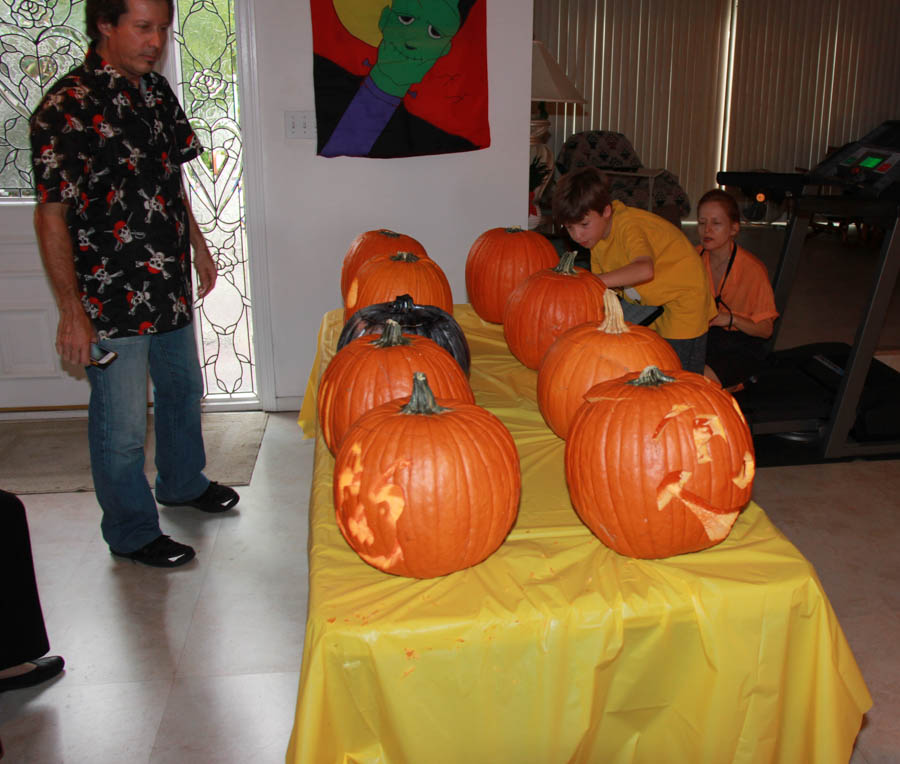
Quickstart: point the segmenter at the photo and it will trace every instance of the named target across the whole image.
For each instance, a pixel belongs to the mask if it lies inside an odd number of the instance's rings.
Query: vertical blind
[[[725,159],[727,169],[764,169],[781,172],[813,167],[824,159],[829,146],[839,146],[859,138],[888,119],[900,119],[900,3],[894,0],[740,0],[736,15],[734,71],[732,81],[731,113]]]
[[[900,117],[900,10],[895,0],[534,0],[534,38],[543,40],[588,101],[584,106],[564,106],[551,116],[551,143],[555,155],[571,133],[591,129],[615,130],[628,136],[646,167],[664,167],[678,176],[694,204],[704,191],[714,186],[717,170],[765,169],[782,172],[818,165],[828,148],[858,138],[885,120]]]

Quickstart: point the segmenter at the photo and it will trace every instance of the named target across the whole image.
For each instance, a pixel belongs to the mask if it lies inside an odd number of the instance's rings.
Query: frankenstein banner
[[[489,146],[485,0],[311,0],[314,59],[314,76],[318,153],[323,156],[401,157],[468,151]]]

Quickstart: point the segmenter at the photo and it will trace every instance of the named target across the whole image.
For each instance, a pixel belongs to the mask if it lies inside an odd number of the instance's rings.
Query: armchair
[[[565,142],[558,155],[556,165],[558,172],[562,174],[579,167],[593,166],[606,172],[609,177],[611,197],[631,206],[644,208],[660,215],[680,228],[682,218],[690,212],[691,206],[686,192],[680,185],[677,177],[665,169],[652,169],[644,168],[630,141],[622,134],[614,131],[592,130],[575,133]]]

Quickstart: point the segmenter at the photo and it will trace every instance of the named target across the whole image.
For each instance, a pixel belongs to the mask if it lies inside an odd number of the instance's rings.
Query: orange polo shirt
[[[696,250],[701,253],[701,260],[705,268],[713,299],[718,294],[732,313],[757,323],[765,319],[778,317],[774,299],[774,295],[766,266],[755,256],[738,245],[731,269],[723,285],[713,283],[709,254],[699,245]]]

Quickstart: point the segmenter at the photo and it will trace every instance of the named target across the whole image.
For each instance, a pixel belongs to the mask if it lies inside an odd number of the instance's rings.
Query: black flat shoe
[[[31,687],[42,683],[58,675],[63,670],[65,663],[61,656],[50,656],[37,659],[28,662],[35,665],[35,669],[16,676],[0,679],[0,692]]]
[[[211,480],[204,493],[192,500],[177,502],[164,501],[157,498],[158,503],[167,506],[190,506],[209,513],[217,513],[226,511],[234,507],[239,502],[239,495],[234,489]]]
[[[187,563],[195,557],[195,550],[189,546],[175,541],[166,535],[162,535],[140,548],[132,552],[121,552],[114,550],[110,550],[113,555],[129,559],[147,565],[155,567],[177,567]]]

